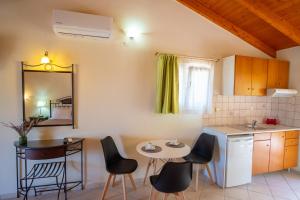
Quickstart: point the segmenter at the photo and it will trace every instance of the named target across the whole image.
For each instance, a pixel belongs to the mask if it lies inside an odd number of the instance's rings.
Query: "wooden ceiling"
[[[176,0],[179,2],[227,30],[259,49],[265,53],[272,57],[276,57],[276,51],[279,50],[300,45],[300,0]]]

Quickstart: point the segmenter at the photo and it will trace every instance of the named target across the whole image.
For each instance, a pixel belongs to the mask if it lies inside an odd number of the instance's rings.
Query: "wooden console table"
[[[65,166],[64,178],[65,186],[65,197],[67,191],[79,186],[83,189],[84,188],[83,181],[83,138],[72,138],[72,142],[66,142],[62,139],[48,140],[36,140],[28,141],[26,146],[19,145],[19,142],[15,142],[14,145],[16,149],[16,165],[17,187],[17,195],[18,199],[22,194],[26,200],[27,198],[27,194],[30,188],[28,190],[27,182],[26,177],[27,179],[28,167],[28,161],[32,159],[35,163],[37,159],[38,160],[45,160],[59,158],[64,158]],[[80,180],[74,181],[67,181],[67,158],[71,155],[76,154],[80,154],[80,170],[81,174],[80,176]],[[57,190],[59,189],[51,189],[51,186],[55,186],[55,184],[44,184],[42,185],[37,185],[31,186],[35,193],[35,195],[39,192]],[[22,186],[22,181],[26,180],[26,186],[25,189]],[[57,166],[55,164],[51,166],[53,168]],[[47,187],[50,187],[50,189],[42,189]],[[47,173],[46,169],[42,169],[46,171],[42,173]],[[49,174],[50,172],[49,168],[48,170]]]

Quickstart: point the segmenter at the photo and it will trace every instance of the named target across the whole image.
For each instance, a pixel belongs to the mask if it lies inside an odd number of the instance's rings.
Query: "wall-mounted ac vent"
[[[113,20],[112,17],[108,17],[88,14],[68,11],[60,10],[53,10],[53,29],[55,33],[59,35],[79,37],[105,38],[110,38],[112,35],[112,24]]]

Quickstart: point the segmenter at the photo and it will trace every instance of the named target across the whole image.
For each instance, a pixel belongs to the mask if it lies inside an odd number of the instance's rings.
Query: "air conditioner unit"
[[[112,21],[113,21],[112,17],[108,17],[89,14],[60,10],[53,10],[53,29],[56,34],[61,35],[79,36],[83,37],[104,38],[110,38],[112,34]]]

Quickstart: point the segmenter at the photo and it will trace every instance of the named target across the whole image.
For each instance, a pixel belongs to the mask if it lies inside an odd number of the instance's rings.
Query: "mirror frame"
[[[72,126],[73,129],[75,129],[75,117],[74,102],[75,104],[74,95],[74,63],[70,66],[64,67],[58,65],[52,64],[46,64],[30,65],[26,64],[23,62],[21,62],[22,72],[22,94],[23,114],[23,121],[27,120],[25,114],[26,116],[25,109],[26,111],[25,104],[25,85],[24,78],[25,72],[35,72],[54,73],[67,73],[71,74],[71,87],[72,109],[72,124],[62,124],[54,125],[56,124],[48,125],[39,125],[37,124],[33,126],[36,127],[46,127],[65,126]],[[49,70],[48,66],[50,66]]]

